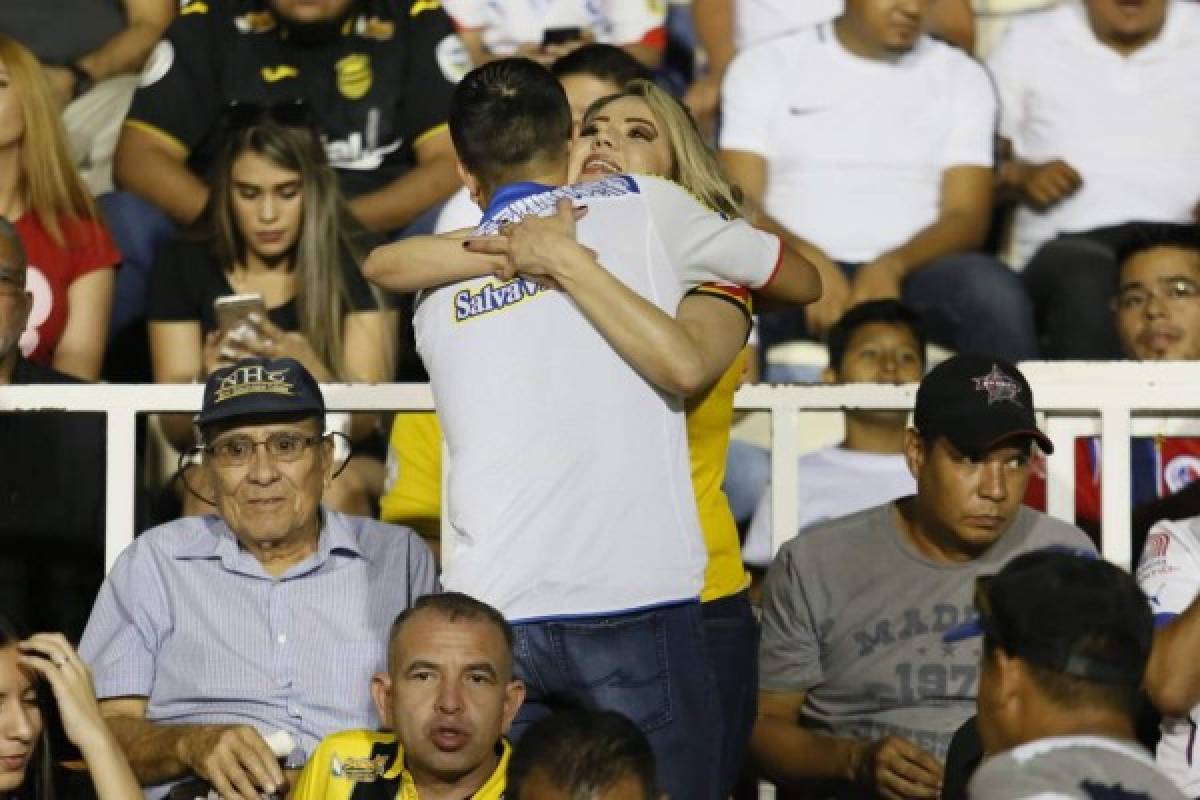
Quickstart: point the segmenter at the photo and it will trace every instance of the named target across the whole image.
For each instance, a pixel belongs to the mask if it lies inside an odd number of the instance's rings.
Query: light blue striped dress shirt
[[[122,553],[101,588],[80,645],[80,653],[93,670],[97,694],[102,698],[133,696],[148,698],[146,719],[165,724],[251,724],[265,735],[277,730],[290,731],[299,745],[288,766],[307,758],[325,735],[347,728],[376,728],[379,724],[368,690],[372,673],[386,670],[386,637],[393,619],[419,596],[438,590],[435,564],[427,545],[409,529],[325,510],[317,553],[277,578],[270,576],[254,556],[241,548],[222,518],[214,515],[179,519],[145,532]],[[147,789],[147,798],[162,797],[166,789]]]

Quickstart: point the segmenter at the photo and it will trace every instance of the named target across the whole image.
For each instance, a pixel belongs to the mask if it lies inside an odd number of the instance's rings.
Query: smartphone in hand
[[[218,327],[223,332],[228,332],[236,329],[243,324],[250,315],[256,313],[262,316],[266,314],[265,305],[261,294],[255,293],[245,293],[220,296],[216,298],[213,303],[214,312]]]

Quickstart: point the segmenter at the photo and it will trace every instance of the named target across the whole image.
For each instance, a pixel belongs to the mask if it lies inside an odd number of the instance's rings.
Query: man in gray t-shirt
[[[1184,796],[1134,738],[1139,692],[1154,637],[1150,605],[1132,577],[1114,564],[1059,551],[1040,551],[1016,557],[996,575],[978,583],[975,602],[979,616],[942,637],[950,646],[982,641],[977,727],[987,758],[971,779],[967,792],[970,800],[1021,800],[1036,798],[1098,800],[1180,800]]]
[[[979,643],[945,644],[944,632],[974,616],[972,600],[976,576],[995,572],[1018,554],[1055,545],[1095,552],[1090,540],[1078,529],[1022,506],[1033,441],[1048,453],[1053,446],[1036,427],[1032,391],[1016,367],[997,359],[958,355],[930,371],[918,389],[914,421],[905,441],[905,457],[918,487],[915,495],[813,528],[784,546],[769,569],[764,590],[759,709],[754,738],[754,754],[770,776],[789,782],[824,783],[820,791],[838,796],[936,797],[942,778],[942,764],[952,734],[973,712],[978,683]]]

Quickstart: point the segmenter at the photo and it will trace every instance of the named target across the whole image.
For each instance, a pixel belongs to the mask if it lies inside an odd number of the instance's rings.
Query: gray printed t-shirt
[[[1185,796],[1158,768],[1150,755],[1135,743],[1094,736],[1050,737],[1025,744],[986,760],[971,779],[968,789],[969,800],[1158,800],[1182,800]]]
[[[807,691],[801,719],[806,727],[828,735],[876,740],[892,734],[903,737],[944,760],[953,732],[974,712],[981,644],[979,637],[954,644],[941,643],[944,631],[975,615],[972,604],[975,576],[995,573],[1015,555],[1052,545],[1095,550],[1087,536],[1075,527],[1022,506],[1009,530],[982,557],[963,564],[938,564],[919,554],[896,527],[893,502],[816,526],[783,546],[767,573],[764,591],[759,686],[766,691]]]

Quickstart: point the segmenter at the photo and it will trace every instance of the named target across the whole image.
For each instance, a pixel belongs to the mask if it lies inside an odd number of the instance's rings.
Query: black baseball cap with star
[[[952,357],[933,368],[919,384],[914,411],[914,425],[921,435],[930,440],[943,436],[959,451],[968,455],[980,455],[1011,440],[1028,439],[1036,442],[1044,453],[1053,453],[1053,446],[1048,437],[1037,428],[1032,390],[1026,379],[1014,365],[1002,359],[964,354]]]

